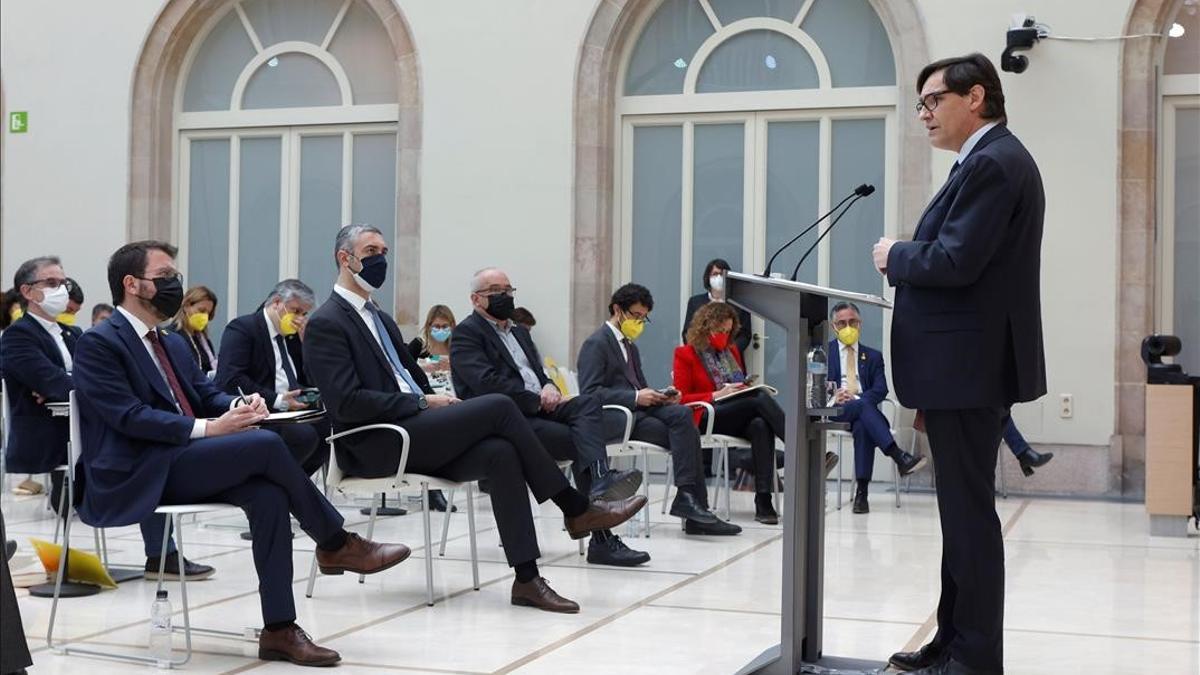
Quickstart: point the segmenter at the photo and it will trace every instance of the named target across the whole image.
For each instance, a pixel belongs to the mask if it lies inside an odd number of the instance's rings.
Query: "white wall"
[[[414,33],[422,75],[423,112],[421,309],[440,301],[466,313],[468,276],[478,267],[495,264],[510,271],[520,304],[529,306],[540,320],[536,335],[543,352],[565,362],[571,270],[572,101],[577,54],[596,0],[397,0]],[[4,136],[2,276],[8,280],[21,260],[48,252],[57,253],[87,291],[87,305],[108,300],[104,272],[106,256],[125,239],[130,89],[134,62],[162,0],[90,1],[3,0],[0,4],[0,53],[6,109],[30,111],[30,133]],[[1022,75],[1003,74],[1012,128],[1037,158],[1047,188],[1047,214],[1043,267],[1044,311],[1050,394],[1044,403],[1018,407],[1017,420],[1032,441],[1106,445],[1113,430],[1117,236],[1117,148],[1119,48],[1115,43],[1085,44],[1043,41],[1029,53],[1031,67]],[[934,58],[979,50],[998,60],[1011,13],[1026,10],[1064,35],[1112,35],[1122,31],[1130,0],[1089,1],[1086,12],[1073,0],[918,0]],[[1074,394],[1075,418],[1058,418],[1056,393]],[[953,156],[937,152],[931,194],[947,173]],[[905,82],[903,101],[912,98],[911,84]]]
[[[13,273],[22,261],[40,255],[59,254],[67,274],[79,281],[85,292],[85,308],[79,318],[83,326],[90,320],[90,307],[97,302],[112,302],[104,275],[108,255],[125,242],[128,182],[130,92],[134,65],[146,33],[161,5],[161,0],[122,0],[118,2],[7,0],[0,2],[0,60],[2,64],[5,111],[29,111],[29,132],[24,134],[5,134],[3,189],[3,259],[0,268],[0,286],[10,288]]]

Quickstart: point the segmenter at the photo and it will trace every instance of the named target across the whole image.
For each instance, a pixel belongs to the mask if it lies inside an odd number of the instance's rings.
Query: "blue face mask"
[[[432,328],[430,331],[431,338],[436,341],[442,343],[448,341],[451,335],[451,328]]]

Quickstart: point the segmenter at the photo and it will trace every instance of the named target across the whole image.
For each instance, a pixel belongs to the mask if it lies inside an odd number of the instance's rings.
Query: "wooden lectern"
[[[803,672],[819,673],[834,667],[839,672],[878,672],[885,664],[823,655],[822,650],[824,546],[825,430],[832,425],[820,420],[839,413],[833,409],[806,410],[807,354],[812,345],[826,343],[826,324],[831,299],[890,308],[891,304],[883,297],[845,291],[781,279],[731,272],[726,274],[725,294],[728,301],[781,326],[787,331],[787,382],[773,384],[793,387],[792,409],[786,410],[786,433],[785,492],[781,519],[784,526],[781,639],[780,646],[769,649],[739,672],[749,674],[792,675]]]

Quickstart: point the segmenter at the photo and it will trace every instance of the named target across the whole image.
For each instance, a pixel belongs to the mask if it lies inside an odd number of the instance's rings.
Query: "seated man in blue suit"
[[[831,310],[831,323],[838,336],[829,343],[829,360],[828,381],[835,384],[834,404],[844,407],[843,414],[834,421],[850,422],[855,450],[855,467],[856,489],[853,502],[853,513],[869,513],[868,487],[873,471],[875,449],[878,448],[895,462],[902,477],[922,468],[927,460],[924,456],[915,456],[899,448],[892,435],[888,421],[879,410],[879,404],[889,395],[882,352],[858,343],[862,322],[858,307],[851,302],[839,302]]]
[[[274,411],[296,411],[313,407],[299,398],[304,389],[312,386],[305,375],[301,346],[304,322],[315,304],[315,295],[309,287],[297,279],[288,279],[278,283],[262,306],[254,312],[237,318],[228,324],[222,334],[218,366],[214,382],[218,388],[229,394],[258,393]],[[315,473],[327,460],[329,451],[326,439],[330,432],[328,420],[313,423],[269,425],[269,429],[279,434],[307,475]]]
[[[143,241],[124,245],[110,257],[107,276],[116,311],[109,320],[80,337],[75,356],[75,375],[83,439],[82,455],[88,486],[80,512],[84,522],[99,527],[120,526],[145,520],[160,504],[227,503],[242,507],[250,521],[264,627],[259,639],[259,658],[315,666],[332,665],[341,659],[336,651],[317,646],[297,624],[292,592],[293,569],[289,511],[317,544],[316,558],[323,574],[374,573],[394,566],[410,555],[408,547],[375,543],[343,530],[343,519],[298,466],[277,434],[253,428],[267,416],[267,406],[260,396],[235,397],[217,390],[196,365],[185,337],[160,331],[156,326],[177,313],[183,298],[182,278],[174,264],[176,249],[165,242]]]

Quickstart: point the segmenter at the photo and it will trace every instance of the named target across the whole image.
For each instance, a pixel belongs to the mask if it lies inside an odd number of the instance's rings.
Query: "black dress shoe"
[[[906,476],[922,468],[927,462],[927,457],[922,455],[918,456],[913,455],[900,449],[893,457],[898,469],[900,476]]]
[[[739,526],[712,516],[714,522],[704,522],[688,519],[684,520],[684,530],[686,534],[716,536],[731,536],[740,534],[743,529]]]
[[[590,489],[590,499],[602,501],[621,501],[630,497],[637,493],[643,482],[643,473],[639,470],[610,470],[598,478],[594,479]]]
[[[862,514],[869,513],[870,509],[868,499],[867,492],[860,489],[854,494],[852,512],[855,514]]]
[[[646,552],[633,550],[623,543],[619,536],[615,535],[608,531],[596,531],[592,536],[588,546],[587,561],[592,564],[631,567],[643,564],[650,560],[650,554]]]
[[[779,523],[779,518],[778,514],[774,508],[770,493],[757,493],[755,499],[755,520],[760,523],[771,525],[775,525]]]
[[[941,645],[932,642],[925,645],[915,652],[899,652],[892,655],[888,662],[890,666],[902,671],[912,671],[942,664],[948,659],[948,654]]]
[[[1040,453],[1030,448],[1016,456],[1019,462],[1023,473],[1026,477],[1034,475],[1033,469],[1047,464],[1053,457],[1053,452]]]
[[[199,564],[183,559],[183,571],[188,581],[197,581],[211,577],[216,572],[213,567]],[[164,580],[180,580],[180,567],[179,563],[181,558],[177,551],[167,555],[163,576]],[[147,558],[145,566],[145,580],[157,581],[160,563],[160,557]]]
[[[449,505],[444,493],[440,490],[429,490],[429,500],[431,511],[445,512]],[[458,510],[456,506],[451,506],[452,512],[457,512]]]
[[[673,516],[701,523],[713,523],[717,521],[716,516],[709,512],[688,488],[678,490],[669,512]]]

